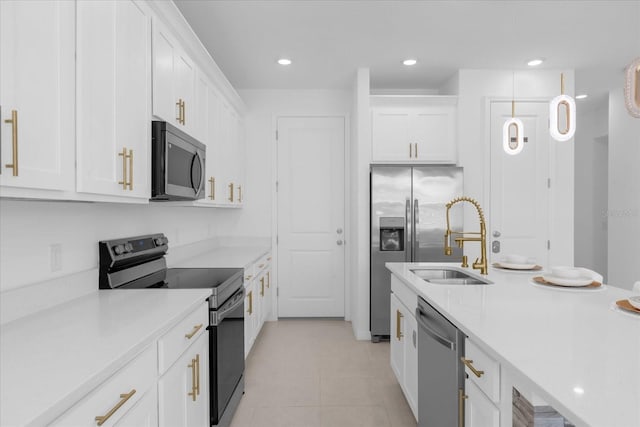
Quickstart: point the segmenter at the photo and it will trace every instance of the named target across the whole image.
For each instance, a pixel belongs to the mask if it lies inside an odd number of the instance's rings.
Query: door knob
[[[342,240],[337,240],[337,242],[336,242],[338,246],[340,246],[344,243],[343,242]]]
[[[339,228],[336,230],[337,234],[342,234],[343,230],[342,228]]]
[[[493,237],[496,237],[497,238],[501,236],[501,233],[498,231],[494,231],[493,233]]]

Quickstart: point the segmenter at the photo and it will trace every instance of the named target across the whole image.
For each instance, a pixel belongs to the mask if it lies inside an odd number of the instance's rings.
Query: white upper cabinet
[[[454,164],[457,160],[456,130],[457,122],[457,98],[449,96],[420,96],[402,97],[372,96],[372,161],[376,162],[431,163],[441,163]]]
[[[78,192],[136,198],[147,200],[150,196],[150,175],[149,164],[151,101],[151,18],[144,2],[125,1],[80,1],[77,5],[77,186]]]
[[[196,68],[193,62],[183,51],[181,47],[171,34],[156,18],[153,22],[153,114],[195,137],[194,130],[197,134],[197,110],[195,102]]]
[[[74,100],[75,74],[75,1],[6,1],[0,2],[0,91],[1,127],[0,186],[5,187],[73,191],[75,171]],[[2,195],[19,196],[23,195],[3,188]]]

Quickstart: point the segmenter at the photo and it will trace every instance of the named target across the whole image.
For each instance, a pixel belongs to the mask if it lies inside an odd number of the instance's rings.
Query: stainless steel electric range
[[[207,298],[209,309],[209,358],[210,414],[211,426],[228,427],[244,391],[244,304],[243,269],[217,268],[167,268],[164,256],[168,249],[168,239],[162,234],[153,234],[99,242],[100,269],[99,278],[99,289],[126,289],[159,288],[182,289],[211,288],[211,296]]]

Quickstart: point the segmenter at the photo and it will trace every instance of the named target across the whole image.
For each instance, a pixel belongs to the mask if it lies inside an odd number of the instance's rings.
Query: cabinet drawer
[[[475,371],[484,371],[479,377],[472,371],[469,366],[465,364],[465,371],[469,377],[493,402],[498,403],[500,400],[500,364],[475,345],[472,341],[467,340],[465,344],[465,351],[467,363],[474,367]]]
[[[53,426],[97,425],[97,416],[107,417],[103,425],[112,425],[132,408],[137,402],[141,400],[150,389],[155,386],[156,378],[156,351],[153,344],[116,373],[52,423]]]
[[[204,304],[190,314],[165,334],[158,340],[158,351],[159,373],[163,374],[178,358],[201,334],[205,333],[208,325],[208,307]]]
[[[270,264],[271,260],[271,256],[270,252],[259,259],[255,264],[255,270],[256,274],[260,271],[261,271],[268,268]]]
[[[415,293],[399,279],[395,275],[391,275],[391,290],[396,296],[404,305],[410,311],[411,315],[415,317],[415,311],[417,307],[417,294]]]
[[[254,264],[250,264],[244,268],[244,280],[245,288],[253,279],[255,274],[254,269]]]

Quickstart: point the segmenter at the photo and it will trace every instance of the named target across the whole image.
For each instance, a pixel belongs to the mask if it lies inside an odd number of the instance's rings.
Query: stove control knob
[[[113,249],[116,255],[120,255],[125,252],[125,246],[121,244],[114,246]]]
[[[133,250],[133,245],[130,243],[126,243],[125,246],[125,252],[132,252]]]
[[[163,244],[163,239],[160,237],[156,238],[154,240],[156,246],[162,246]]]

